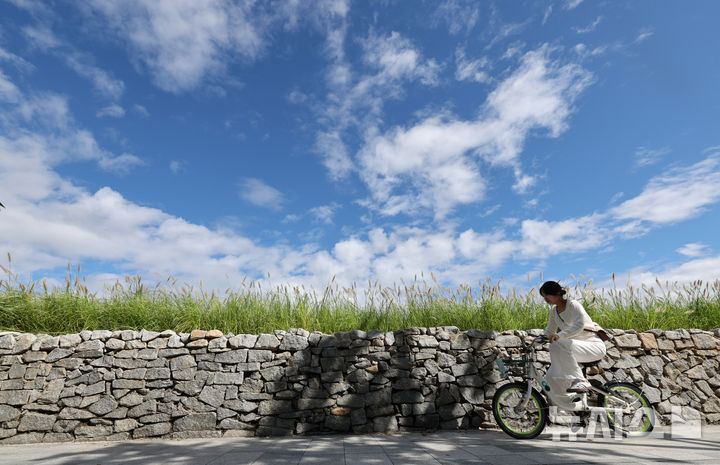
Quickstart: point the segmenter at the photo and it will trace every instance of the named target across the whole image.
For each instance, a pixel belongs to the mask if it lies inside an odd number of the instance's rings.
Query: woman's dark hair
[[[546,295],[565,295],[566,291],[562,288],[558,282],[552,281],[546,281],[540,288],[540,293]]]

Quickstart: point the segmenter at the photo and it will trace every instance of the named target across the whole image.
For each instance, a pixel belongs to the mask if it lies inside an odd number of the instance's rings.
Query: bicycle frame
[[[535,346],[538,341],[546,340],[545,336],[538,336],[528,345],[523,343],[525,349],[529,351],[525,361],[527,386],[526,393],[522,402],[515,407],[515,411],[519,412],[524,410],[529,402],[532,389],[532,383],[534,379],[543,389],[539,390],[551,400],[553,405],[569,411],[587,411],[591,409],[599,409],[605,411],[621,411],[628,414],[631,408],[624,399],[619,398],[609,391],[592,386],[592,390],[619,404],[617,407],[590,407],[587,402],[587,392],[581,392],[579,401],[569,403],[557,398],[543,377],[534,366],[535,354]],[[502,374],[505,375],[505,366],[501,359],[497,358],[496,362]]]

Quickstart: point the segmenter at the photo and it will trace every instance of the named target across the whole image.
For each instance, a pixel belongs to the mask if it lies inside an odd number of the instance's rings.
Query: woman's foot
[[[588,381],[584,379],[576,379],[567,390],[567,392],[584,392],[592,389],[592,385]]]

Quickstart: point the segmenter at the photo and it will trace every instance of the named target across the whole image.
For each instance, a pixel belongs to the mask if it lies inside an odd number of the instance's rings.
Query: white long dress
[[[593,332],[587,330],[600,328],[594,323],[581,304],[575,300],[568,300],[564,312],[558,313],[555,305],[551,308],[545,334],[549,336],[555,333],[561,338],[550,344],[551,365],[546,375],[547,381],[554,396],[569,402],[576,394],[566,392],[574,380],[583,378],[581,367],[577,364],[603,359],[606,353],[605,343]]]

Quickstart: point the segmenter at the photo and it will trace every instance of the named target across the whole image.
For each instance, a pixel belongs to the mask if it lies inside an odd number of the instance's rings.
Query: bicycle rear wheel
[[[504,432],[517,439],[530,439],[539,435],[543,430],[547,422],[547,415],[548,409],[546,401],[535,389],[531,390],[528,405],[521,411],[516,413],[515,408],[523,401],[527,392],[527,383],[516,382],[503,385],[496,391],[492,402],[493,414],[497,423]]]
[[[637,385],[625,382],[612,382],[605,385],[605,389],[609,391],[609,395],[598,395],[598,404],[607,408],[617,408],[618,412],[608,411],[607,415],[609,426],[618,428],[625,436],[642,436],[652,431],[655,421],[655,413],[649,401]]]

